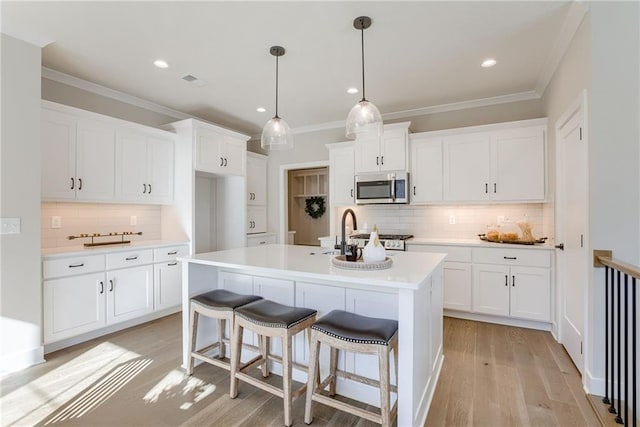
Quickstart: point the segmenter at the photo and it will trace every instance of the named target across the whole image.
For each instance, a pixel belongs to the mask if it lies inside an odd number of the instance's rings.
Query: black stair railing
[[[604,291],[605,313],[605,395],[602,400],[604,404],[609,405],[608,411],[614,415],[617,423],[637,427],[637,365],[637,320],[636,316],[637,286],[637,281],[640,277],[640,268],[631,265],[612,258],[611,251],[595,251],[594,267],[605,267],[605,287]],[[629,413],[631,408],[631,418]]]

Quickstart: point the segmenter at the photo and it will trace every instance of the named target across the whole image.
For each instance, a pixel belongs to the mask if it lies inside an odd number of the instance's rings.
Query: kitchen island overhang
[[[392,255],[393,265],[390,269],[369,271],[339,269],[330,263],[333,255],[323,253],[322,248],[290,245],[263,245],[201,254],[178,259],[183,263],[183,363],[185,367],[188,355],[187,342],[189,331],[189,298],[212,289],[223,288],[240,293],[252,293],[286,304],[317,309],[319,317],[333,309],[342,309],[373,317],[397,318],[399,324],[398,391],[398,426],[424,425],[443,361],[442,346],[442,265],[446,254],[397,252]],[[368,386],[345,380],[338,383],[338,393],[375,404],[379,396]],[[343,368],[378,379],[377,365],[367,356],[341,356]],[[294,348],[296,363],[307,364],[308,344],[304,335],[299,333]],[[199,346],[216,338],[213,328],[200,327],[198,335]],[[296,372],[296,380],[305,381],[307,374]],[[323,370],[328,363],[321,362]]]

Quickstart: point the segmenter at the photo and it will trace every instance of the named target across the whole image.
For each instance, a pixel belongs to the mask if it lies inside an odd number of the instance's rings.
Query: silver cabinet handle
[[[75,264],[69,265],[69,268],[73,268],[82,267],[84,266],[84,263],[79,263],[81,264]]]

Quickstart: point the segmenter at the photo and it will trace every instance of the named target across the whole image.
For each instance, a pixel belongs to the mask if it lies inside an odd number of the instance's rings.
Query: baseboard
[[[29,367],[35,365],[45,362],[44,355],[44,346],[39,346],[22,352],[11,354],[2,358],[0,365],[0,374],[5,374],[18,371]]]
[[[444,316],[463,319],[497,324],[541,330],[547,331],[551,331],[551,324],[552,323],[520,319],[491,315],[476,313],[472,313],[446,309],[444,309]]]
[[[603,396],[605,395],[605,388],[606,384],[604,378],[594,377],[591,372],[587,369],[585,369],[585,376],[586,380],[583,384],[585,389],[585,393],[594,395]]]

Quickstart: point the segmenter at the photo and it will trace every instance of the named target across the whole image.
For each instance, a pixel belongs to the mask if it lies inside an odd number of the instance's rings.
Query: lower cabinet
[[[257,246],[262,245],[269,244],[273,244],[277,243],[277,235],[269,233],[258,233],[260,234],[247,235],[247,247]]]
[[[107,324],[111,324],[128,320],[148,314],[153,311],[153,269],[151,265],[135,267],[107,272]]]

